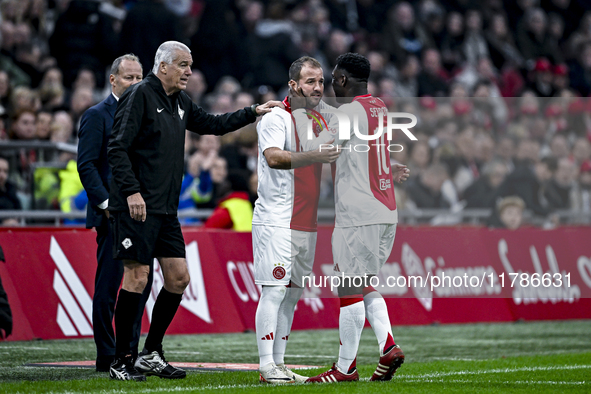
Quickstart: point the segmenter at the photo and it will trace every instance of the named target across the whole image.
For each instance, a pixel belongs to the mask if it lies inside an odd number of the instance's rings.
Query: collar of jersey
[[[361,95],[354,97],[353,101],[357,101],[359,99],[364,98],[371,97],[371,94],[367,94],[365,95]]]

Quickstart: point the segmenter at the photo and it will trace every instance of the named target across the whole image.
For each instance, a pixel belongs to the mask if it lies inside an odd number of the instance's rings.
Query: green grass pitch
[[[530,393],[591,393],[591,320],[578,321],[536,322],[423,326],[393,326],[395,339],[405,352],[406,361],[390,382],[368,382],[378,359],[377,343],[371,329],[364,330],[358,356],[360,382],[316,385],[305,384],[280,386],[260,385],[257,372],[189,372],[186,379],[179,381],[167,381],[151,376],[146,383],[111,381],[105,373],[96,373],[93,369],[25,367],[27,363],[82,360],[92,360],[94,356],[94,344],[92,340],[0,342],[0,393],[157,393],[213,392],[218,393],[298,393],[302,392],[325,393],[505,393],[509,392]],[[208,335],[166,336],[164,346],[169,361],[257,363],[255,333]],[[290,337],[286,359],[288,363],[327,366],[317,370],[304,370],[302,374],[311,376],[324,371],[335,361],[338,353],[338,330],[294,331]]]

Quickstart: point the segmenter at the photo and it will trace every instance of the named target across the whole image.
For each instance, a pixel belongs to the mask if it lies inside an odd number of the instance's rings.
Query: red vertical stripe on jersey
[[[295,230],[311,232],[317,231],[317,215],[321,181],[322,163],[316,163],[311,165],[294,169],[294,196],[290,228]],[[313,132],[317,137],[322,130],[320,125],[314,121],[313,124]],[[302,151],[300,140],[297,132],[294,132],[297,152]]]
[[[396,206],[389,152],[387,148],[390,142],[385,134],[386,129],[385,125],[386,119],[387,108],[382,100],[367,95],[354,98],[364,107],[367,116],[368,124],[368,135],[376,135],[379,124],[379,118],[377,114],[383,110],[384,132],[380,138],[376,140],[368,141],[369,147],[368,155],[369,165],[369,179],[370,187],[375,198],[391,210],[395,210]],[[371,111],[372,108],[378,109],[375,111]]]

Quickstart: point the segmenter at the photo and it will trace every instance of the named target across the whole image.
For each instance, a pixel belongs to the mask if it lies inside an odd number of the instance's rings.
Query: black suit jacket
[[[97,206],[109,198],[109,185],[111,174],[107,158],[107,146],[114,120],[114,116],[117,106],[117,101],[111,93],[105,100],[90,108],[83,115],[80,123],[77,166],[81,181],[87,193],[89,201],[87,207],[86,228],[99,226],[104,216],[104,211]]]

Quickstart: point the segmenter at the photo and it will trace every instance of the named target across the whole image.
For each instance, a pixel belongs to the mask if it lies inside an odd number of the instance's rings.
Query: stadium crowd
[[[469,208],[499,208],[488,223],[492,225],[515,227],[502,219],[505,208],[527,209],[557,225],[557,209],[591,213],[591,76],[591,2],[580,0],[426,0],[408,2],[393,0],[310,0],[306,1],[206,0],[143,0],[135,1],[49,0],[3,0],[0,5],[0,140],[51,142],[37,145],[0,144],[0,209],[40,209],[83,210],[87,200],[76,171],[76,155],[67,145],[76,146],[80,115],[109,94],[108,69],[115,57],[132,52],[141,59],[145,76],[151,68],[156,48],[167,39],[185,42],[192,50],[194,69],[186,92],[192,100],[212,113],[223,113],[286,96],[289,64],[304,54],[319,59],[325,73],[327,102],[331,103],[331,75],[337,56],[350,50],[365,55],[371,62],[370,94],[381,97],[393,112],[409,112],[417,115],[416,142],[399,133],[392,142],[404,150],[390,153],[391,160],[409,165],[412,179],[396,192],[400,211],[440,207],[455,212]],[[256,198],[257,133],[254,124],[223,137],[186,135],[186,172],[179,208],[214,208],[231,192],[247,192],[252,203]],[[327,168],[322,196],[327,205],[332,199],[332,181]]]

